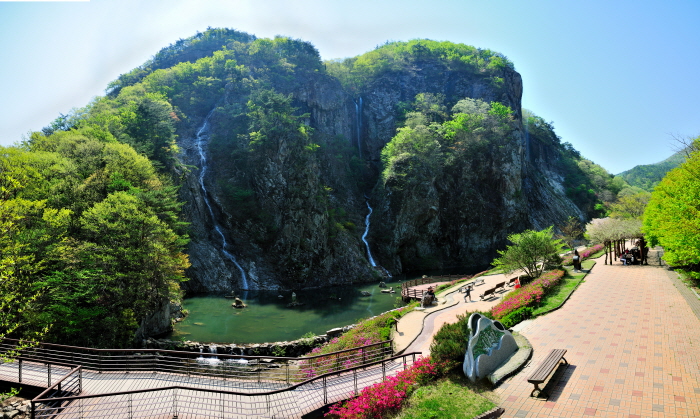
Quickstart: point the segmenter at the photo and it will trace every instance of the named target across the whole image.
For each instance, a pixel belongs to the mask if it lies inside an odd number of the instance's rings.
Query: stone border
[[[504,408],[498,406],[484,413],[473,418],[474,419],[495,419],[500,417],[504,414],[505,410]]]
[[[505,379],[515,374],[528,364],[533,354],[533,349],[528,339],[523,335],[513,331],[513,335],[519,348],[517,352],[511,356],[507,362],[498,368],[492,373],[487,376],[488,379],[494,388],[501,384]]]

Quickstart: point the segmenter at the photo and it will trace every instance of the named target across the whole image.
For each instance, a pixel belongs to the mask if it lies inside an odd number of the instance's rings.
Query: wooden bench
[[[497,288],[492,288],[491,289],[487,289],[484,293],[480,295],[480,297],[482,301],[486,299],[487,296],[494,296],[495,290]]]
[[[510,287],[514,286],[518,278],[519,277],[513,277],[507,281],[506,286]]]
[[[537,368],[530,376],[527,380],[529,383],[534,384],[535,387],[531,393],[530,397],[535,397],[534,395],[535,391],[539,391],[537,397],[541,395],[543,390],[539,388],[539,385],[545,382],[550,375],[555,371],[558,366],[560,361],[563,360],[565,364],[568,364],[564,356],[567,351],[566,349],[553,349]]]
[[[496,284],[494,287],[494,291],[500,288],[504,291],[505,291],[505,282],[503,282]]]

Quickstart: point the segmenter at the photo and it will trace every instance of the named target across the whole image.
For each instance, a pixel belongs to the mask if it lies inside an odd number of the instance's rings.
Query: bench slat
[[[564,357],[567,351],[566,349],[553,349],[530,376],[527,381],[534,384],[535,388],[531,394],[531,398],[536,391],[539,391],[538,397],[543,392],[539,388],[539,384],[544,382],[558,366],[559,362],[563,359],[565,363],[569,364]]]

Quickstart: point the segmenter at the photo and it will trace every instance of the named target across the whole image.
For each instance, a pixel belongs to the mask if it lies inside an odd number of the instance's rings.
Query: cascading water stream
[[[200,158],[200,166],[199,183],[202,193],[203,200],[209,212],[215,230],[220,236],[222,244],[222,253],[239,269],[242,279],[242,288],[246,291],[248,288],[247,277],[243,269],[232,254],[227,251],[227,241],[220,227],[216,222],[213,210],[209,200],[207,191],[204,183],[204,179],[207,168],[206,154],[204,150],[204,144],[208,137],[209,119],[213,113],[213,109],[206,117],[202,126],[198,131],[196,135],[196,143]]]
[[[362,99],[360,96],[358,100],[359,101],[355,102],[356,114],[356,134],[358,150],[360,159],[362,159],[361,139],[362,119]]]
[[[363,235],[362,236],[362,240],[366,247],[368,255],[368,259],[372,267],[376,267],[377,266],[372,256],[369,244],[366,238],[369,232],[370,224],[370,217],[373,211],[367,198],[366,203],[369,210],[365,220],[365,225],[366,227]]]

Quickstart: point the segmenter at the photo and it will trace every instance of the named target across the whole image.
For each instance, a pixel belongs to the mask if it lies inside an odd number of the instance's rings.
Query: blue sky
[[[414,1],[340,0],[96,0],[79,2],[0,2],[0,145],[11,145],[29,131],[40,129],[58,116],[103,94],[108,82],[146,61],[161,48],[210,27],[229,27],[263,37],[283,35],[308,41],[317,46],[323,59],[350,57],[364,53],[387,41],[425,38],[463,43],[500,52],[512,60],[524,81],[523,107],[552,122],[562,141],[571,142],[583,155],[614,173],[663,160],[675,151],[673,136],[694,137],[700,134],[700,84],[697,79],[700,68],[700,31],[696,30],[700,15],[700,2],[694,0],[654,1],[541,1],[507,0],[491,1],[449,0]]]

